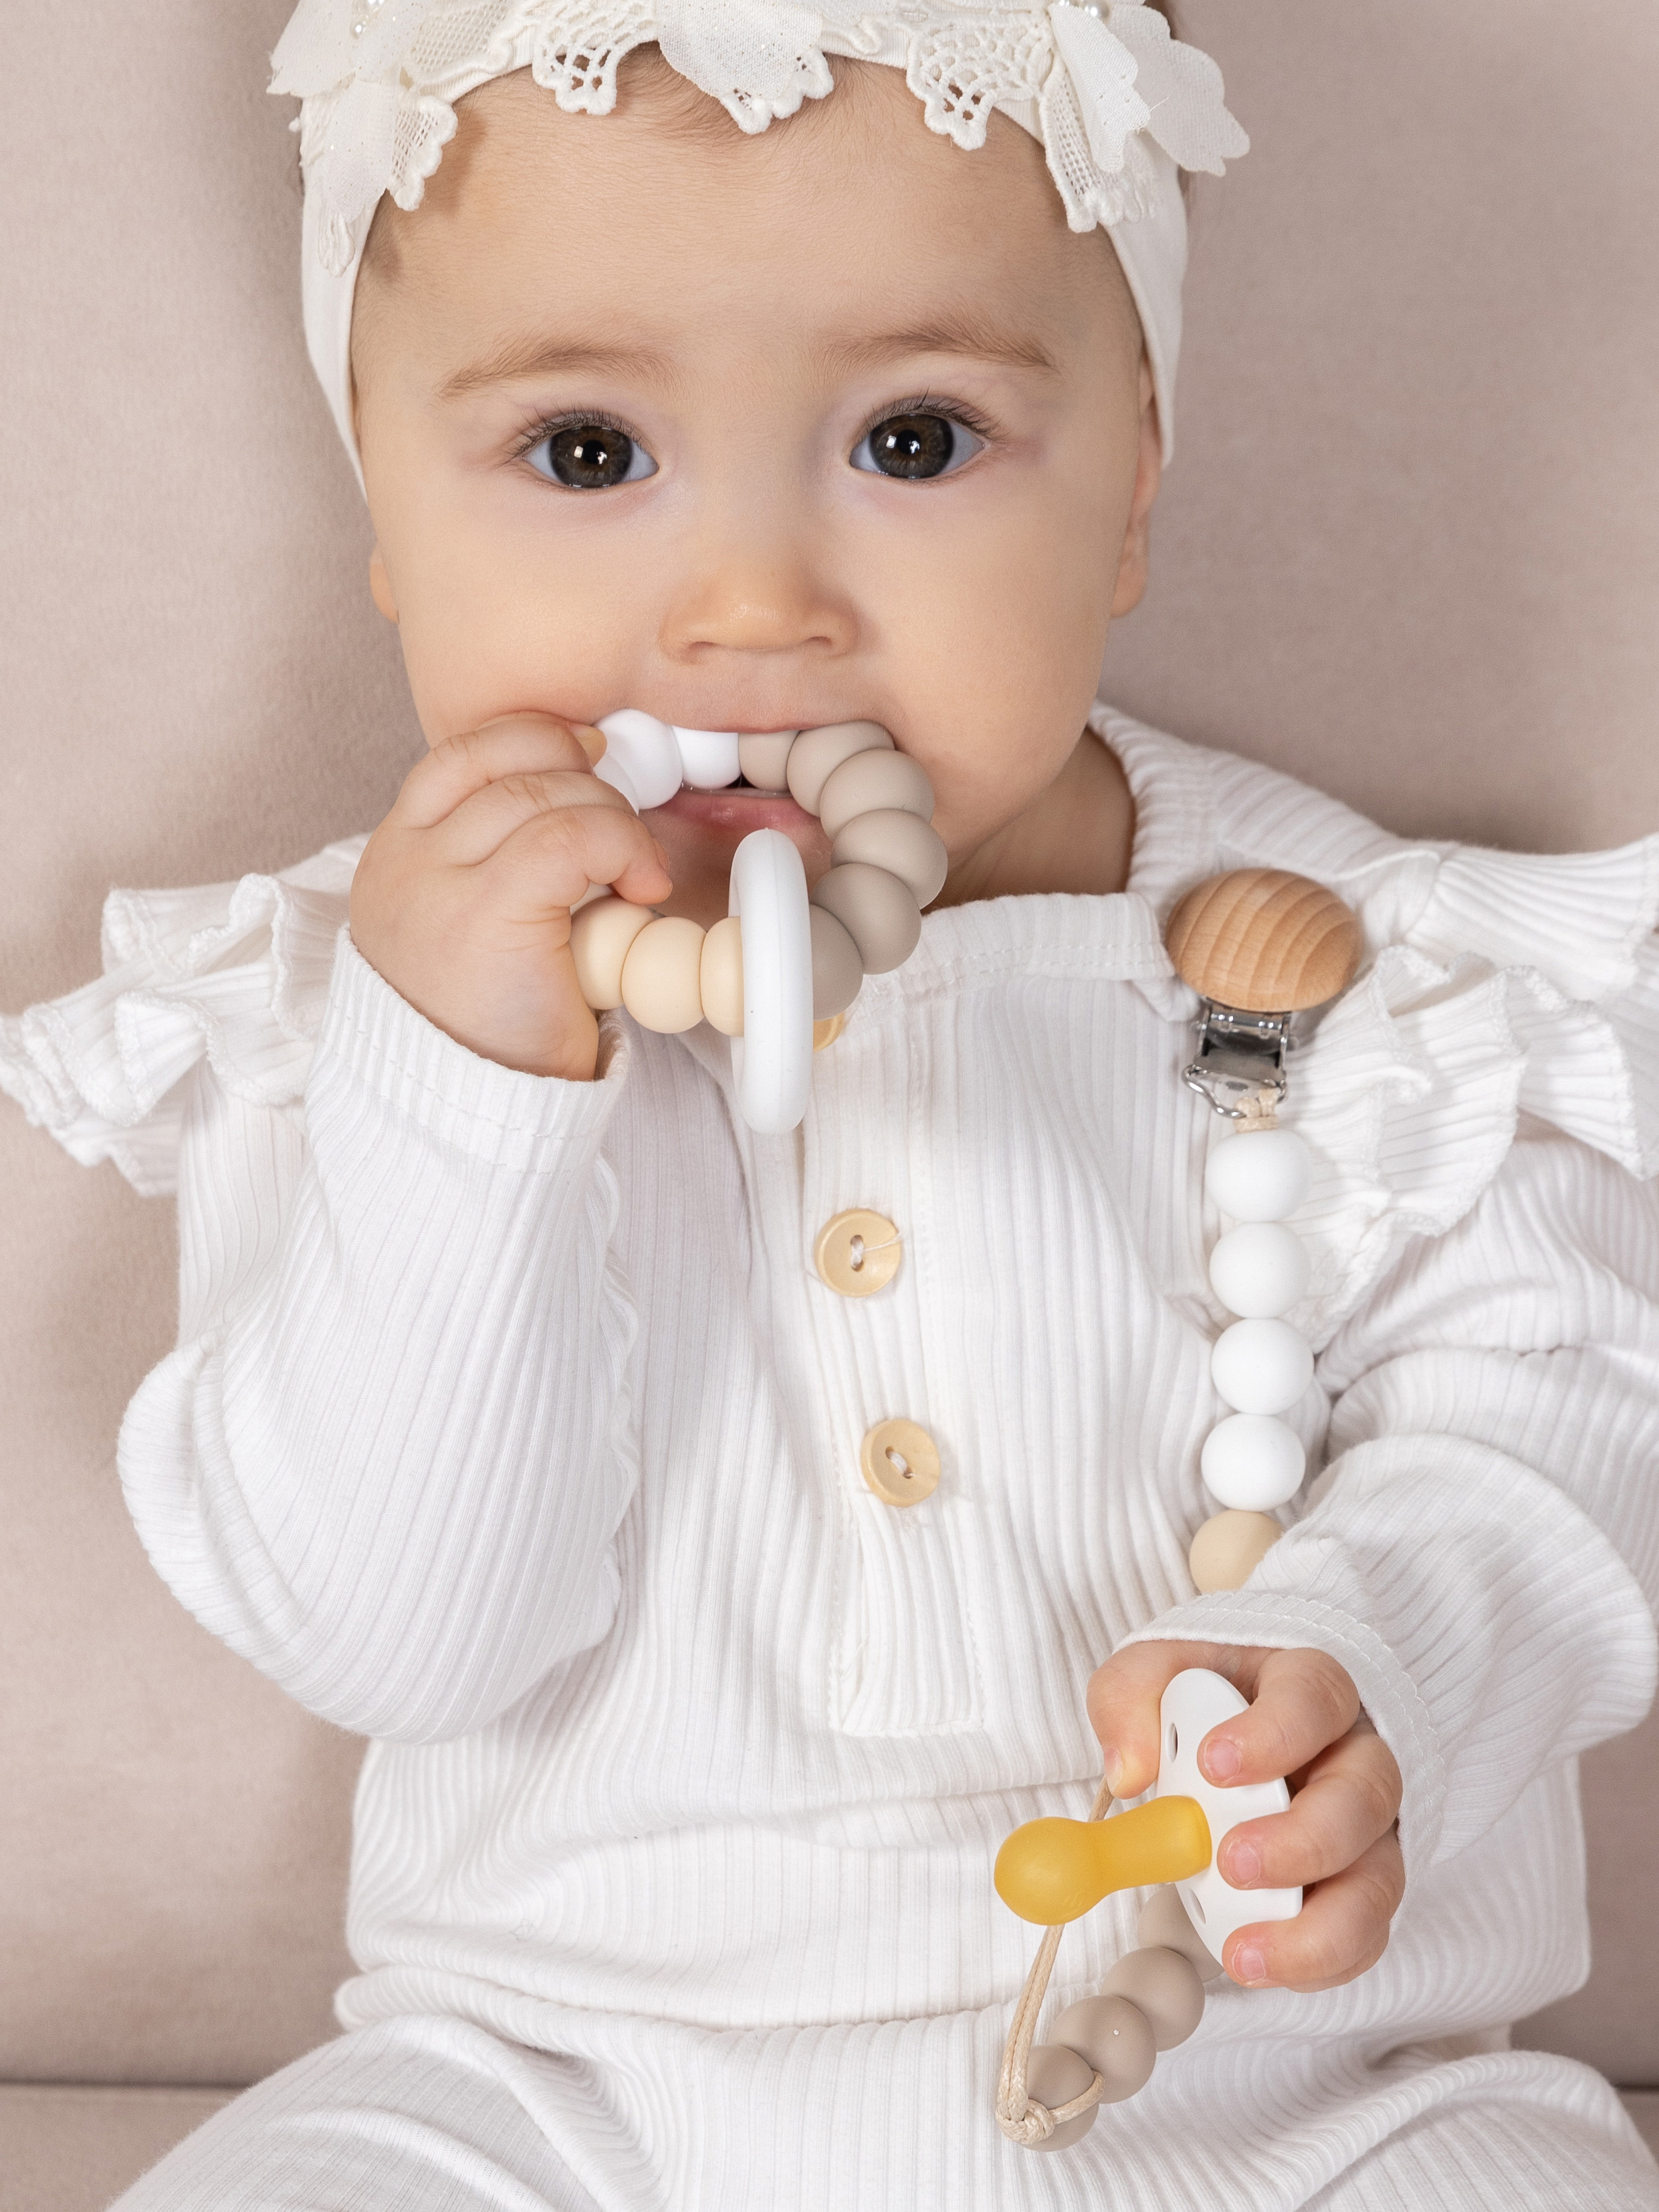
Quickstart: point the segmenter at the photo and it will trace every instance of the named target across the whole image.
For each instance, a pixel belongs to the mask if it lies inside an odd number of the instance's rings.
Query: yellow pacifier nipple
[[[1164,1796],[1101,1822],[1044,1818],[1025,1824],[1006,1838],[997,1856],[994,1876],[997,1893],[1017,1915],[1030,1922],[1052,1928],[1084,1915],[1108,1894],[1125,1888],[1170,1884],[1194,1875],[1210,1865],[1212,1848],[1209,1826],[1199,1803],[1190,1796]]]

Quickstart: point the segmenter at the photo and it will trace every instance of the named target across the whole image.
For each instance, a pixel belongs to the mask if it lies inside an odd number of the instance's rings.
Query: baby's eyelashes
[[[584,491],[603,489],[646,479],[657,472],[657,464],[642,445],[620,426],[598,416],[570,419],[544,428],[522,456],[539,475],[567,489]]]
[[[907,481],[926,480],[954,473],[982,450],[987,441],[959,420],[939,411],[907,410],[887,416],[867,431],[854,449],[849,459],[854,469]]]

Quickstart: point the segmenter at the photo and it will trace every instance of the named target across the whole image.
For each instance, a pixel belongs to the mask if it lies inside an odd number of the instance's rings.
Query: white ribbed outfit
[[[1504,2048],[1504,2027],[1579,1982],[1587,1960],[1575,1753],[1639,1720],[1653,1692],[1659,1543],[1659,1206],[1635,1176],[1659,1167],[1659,838],[1608,854],[1536,860],[1399,841],[1290,780],[1100,714],[1138,805],[1133,882],[1123,896],[1011,897],[930,915],[912,960],[866,984],[794,1137],[757,1139],[736,1118],[723,1040],[659,1037],[606,1017],[601,1080],[571,1085],[484,1063],[426,1024],[367,967],[341,927],[358,842],[240,886],[111,897],[104,981],[0,1032],[3,1079],[76,1154],[180,1196],[181,1342],[135,1397],[120,1439],[122,1480],[149,1554],[191,1612],[315,1712],[374,1737],[358,1800],[344,2037],[232,2106],[125,2200],[132,2207],[255,2206],[1103,2212],[1103,2208],[1654,2205],[1659,2181],[1607,2087],[1583,2067]],[[1187,1636],[1328,1650],[1347,1668],[1403,1771],[1407,1893],[1383,1961],[1351,1986],[1312,1996],[1214,1985],[1200,2029],[1073,2150],[1043,2156],[1005,2144],[991,2112],[1001,2039],[1036,1938],[991,1892],[996,1846],[1023,1820],[1086,1808],[1099,1768],[1082,1698],[1090,1670],[1127,1638]],[[1369,965],[1296,1059],[1287,1116],[1314,1149],[1311,1294],[1291,1315],[1321,1355],[1297,1421],[1325,1471],[1244,1590],[1194,1599],[1185,1552],[1207,1513],[1198,1447],[1217,1419],[1202,1162],[1222,1127],[1181,1083],[1194,1001],[1170,975],[1160,925],[1179,890],[1219,867],[1261,862],[1320,878],[1362,915]],[[868,1299],[840,1297],[811,1269],[815,1231],[853,1205],[890,1216],[905,1241],[897,1279]],[[944,1457],[937,1492],[901,1512],[864,1486],[857,1448],[872,1422],[902,1414],[930,1430]],[[1084,1995],[1133,1936],[1133,1895],[1067,1931],[1052,2002]]]

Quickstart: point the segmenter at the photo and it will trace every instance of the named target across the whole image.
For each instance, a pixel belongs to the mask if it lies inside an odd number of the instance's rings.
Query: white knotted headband
[[[381,194],[411,210],[457,128],[454,102],[483,82],[526,67],[566,111],[604,114],[615,106],[618,64],[633,47],[654,42],[674,69],[725,106],[741,130],[754,133],[833,89],[829,54],[902,66],[930,128],[969,149],[981,146],[994,107],[1042,142],[1073,230],[1107,228],[1138,307],[1169,458],[1188,237],[1178,170],[1222,171],[1249,143],[1224,106],[1221,72],[1207,55],[1172,38],[1165,17],[1143,0],[1101,0],[1097,7],[1026,0],[902,0],[886,8],[829,0],[815,9],[785,0],[301,0],[274,53],[272,92],[299,96],[305,198],[302,290],[308,351],[355,465],[349,353],[352,302],[363,246]]]

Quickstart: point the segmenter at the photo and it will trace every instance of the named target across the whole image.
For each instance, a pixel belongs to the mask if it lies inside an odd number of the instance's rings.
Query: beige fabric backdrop
[[[1382,10],[1310,0],[1184,0],[1192,33],[1219,55],[1258,150],[1200,200],[1179,457],[1159,520],[1152,598],[1112,646],[1109,692],[1154,720],[1296,769],[1402,829],[1566,849],[1658,828],[1659,310],[1651,222],[1659,177],[1659,14],[1648,0],[1401,0]],[[365,518],[305,366],[296,308],[297,179],[285,111],[260,86],[289,0],[88,0],[7,14],[14,98],[0,143],[0,1006],[15,1009],[94,972],[99,902],[109,884],[197,882],[283,863],[379,817],[416,744],[392,636],[368,605]],[[355,1744],[307,1720],[186,1620],[149,1574],[120,1509],[111,1457],[121,1406],[173,1328],[170,1211],[73,1166],[0,1106],[0,2077],[205,2081],[248,2079],[329,2032]],[[1632,1921],[1617,1876],[1659,1817],[1652,1733],[1601,1757],[1609,1954],[1593,1991],[1545,2028],[1631,2080],[1659,2080],[1656,1929]]]

